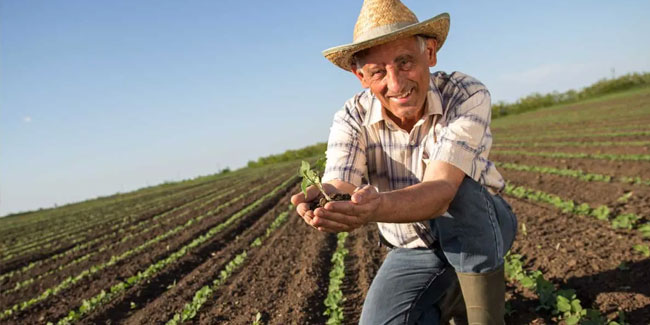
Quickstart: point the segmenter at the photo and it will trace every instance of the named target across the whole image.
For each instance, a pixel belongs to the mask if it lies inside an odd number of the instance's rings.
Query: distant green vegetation
[[[247,165],[249,167],[258,167],[277,163],[290,161],[312,157],[319,155],[323,155],[325,152],[327,147],[327,143],[322,142],[296,150],[288,150],[283,153],[279,154],[271,155],[264,157],[259,158],[257,161],[249,161]]]
[[[492,117],[495,118],[534,110],[540,108],[560,104],[571,103],[611,93],[639,87],[650,86],[650,73],[632,73],[613,79],[603,79],[579,91],[571,90],[561,93],[555,92],[543,95],[539,93],[534,93],[525,97],[521,98],[514,103],[499,102],[492,105]]]

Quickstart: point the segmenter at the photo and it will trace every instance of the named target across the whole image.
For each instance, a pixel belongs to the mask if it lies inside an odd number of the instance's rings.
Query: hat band
[[[418,21],[413,22],[400,22],[392,24],[379,26],[370,29],[366,31],[354,39],[354,43],[358,43],[385,35],[393,32],[405,27],[418,23]]]

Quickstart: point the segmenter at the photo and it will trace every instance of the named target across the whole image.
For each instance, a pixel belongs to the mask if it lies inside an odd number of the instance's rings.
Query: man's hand
[[[292,196],[291,201],[296,207],[298,213],[306,223],[320,231],[327,232],[333,232],[348,231],[359,227],[369,221],[364,221],[366,214],[364,211],[374,209],[372,205],[379,202],[375,202],[379,194],[373,187],[364,188],[357,191],[353,185],[339,180],[334,180],[329,183],[323,183],[323,188],[328,194],[341,193],[350,193],[355,192],[352,196],[352,201],[339,201],[329,202],[324,208],[318,208],[314,211],[310,210],[309,203],[314,200],[319,196],[319,190],[314,186],[310,186],[307,190],[307,197],[301,192]],[[346,215],[344,211],[360,212],[363,214],[350,216]],[[350,205],[354,205],[351,210]]]
[[[354,191],[351,197],[351,201],[336,201],[328,202],[323,209],[318,207],[315,212],[314,224],[320,231],[332,232],[351,231],[373,221],[373,216],[375,216],[382,200],[381,194],[371,185],[367,185]]]
[[[316,228],[318,228],[313,224],[314,212],[310,210],[310,202],[314,200],[319,196],[320,192],[317,187],[312,185],[307,188],[307,196],[305,197],[304,193],[300,192],[296,194],[291,197],[291,202],[296,208],[297,213],[301,216],[306,223]],[[322,184],[324,190],[328,195],[336,193],[336,189],[333,185],[326,183]]]

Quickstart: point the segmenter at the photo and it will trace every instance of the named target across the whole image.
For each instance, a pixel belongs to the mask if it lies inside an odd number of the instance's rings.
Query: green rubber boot
[[[497,269],[488,273],[457,273],[467,312],[467,320],[470,325],[504,325],[505,301],[505,290],[504,267],[502,266]]]

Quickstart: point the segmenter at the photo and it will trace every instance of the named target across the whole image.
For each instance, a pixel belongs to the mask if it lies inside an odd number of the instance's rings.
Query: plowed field
[[[168,323],[233,324],[260,324],[325,324],[328,320],[326,301],[333,291],[330,280],[338,236],[322,234],[305,225],[289,205],[289,196],[298,190],[297,161],[237,171],[106,197],[52,209],[0,218],[0,324],[76,323],[89,324],[155,324]],[[520,229],[511,254],[521,262],[521,274],[548,281],[547,290],[541,282],[530,283],[508,273],[507,324],[543,324],[568,323],[575,314],[584,323],[597,324],[616,319],[633,325],[650,323],[650,249],[650,94],[650,89],[640,89],[588,101],[493,120],[494,146],[490,156],[509,184],[504,194],[518,216]],[[378,246],[377,226],[369,225],[348,234],[338,251],[345,247],[340,307],[345,325],[357,323],[365,295],[387,251]],[[570,290],[584,312],[559,308],[558,302]]]

